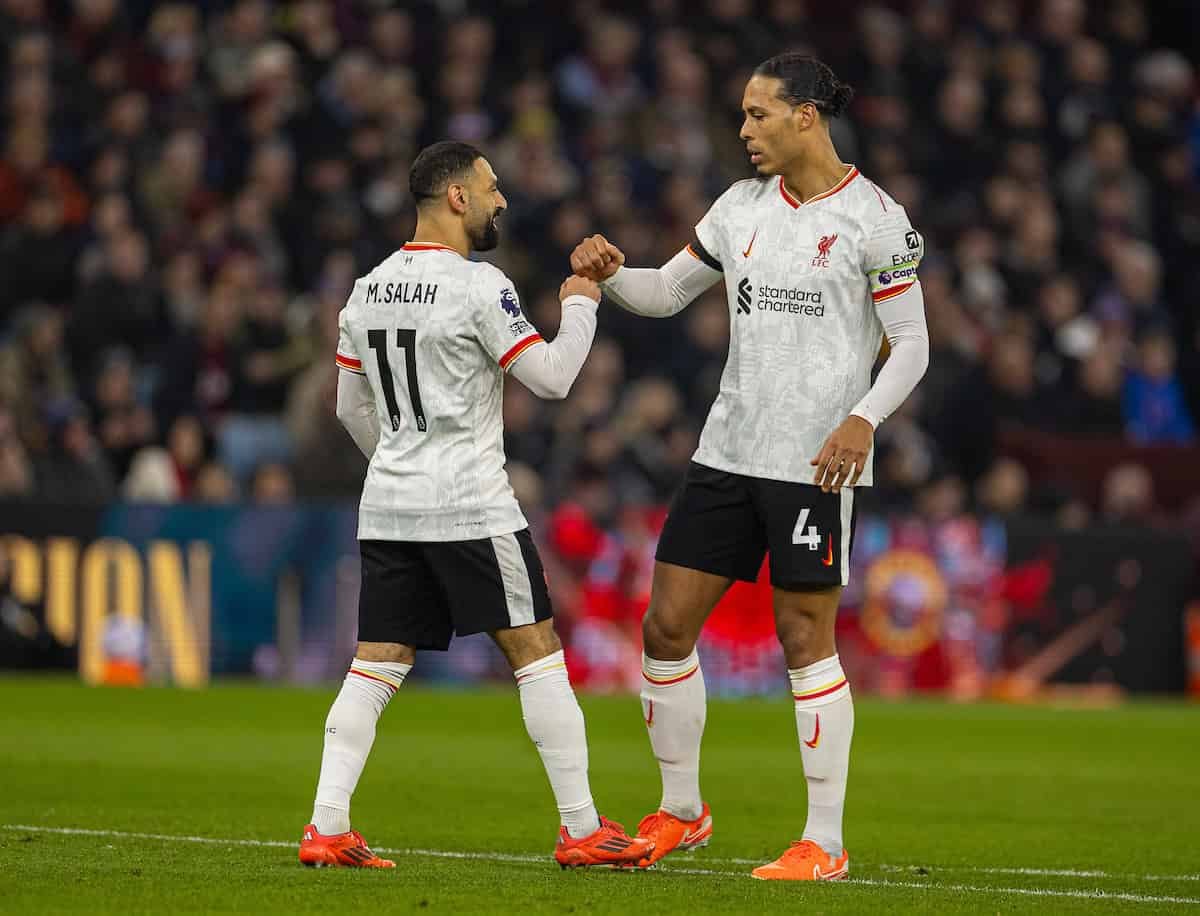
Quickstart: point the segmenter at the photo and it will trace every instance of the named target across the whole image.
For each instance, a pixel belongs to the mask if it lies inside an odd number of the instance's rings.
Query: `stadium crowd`
[[[1194,274],[1200,259],[1200,123],[1195,66],[1174,43],[1186,40],[1187,4],[1068,0],[851,4],[852,13],[805,0],[653,0],[638,4],[503,2],[488,4],[323,0],[156,3],[149,0],[0,0],[3,87],[0,236],[0,498],[286,503],[356,498],[364,463],[334,416],[336,319],[354,279],[407,239],[416,220],[406,181],[414,152],[437,138],[473,141],[489,154],[509,203],[495,260],[515,279],[533,323],[552,335],[569,251],[586,234],[603,231],[638,265],[657,265],[676,253],[714,196],[749,170],[739,133],[741,89],[755,63],[786,48],[811,48],[858,91],[849,115],[833,128],[839,153],[892,193],[926,237],[929,254],[921,269],[932,344],[931,368],[916,394],[878,432],[876,503],[943,517],[968,507],[1003,513],[1037,509],[1071,519],[1157,517],[1153,474],[1136,460],[1113,467],[1092,505],[1065,480],[1039,487],[1003,447],[1011,427],[1142,444],[1195,443],[1200,412],[1200,311]],[[682,475],[722,370],[730,319],[720,285],[676,318],[649,322],[604,305],[596,347],[568,400],[545,404],[514,382],[505,387],[506,444],[514,486],[533,518],[550,511],[551,545],[566,559],[594,557],[623,507],[663,504]]]

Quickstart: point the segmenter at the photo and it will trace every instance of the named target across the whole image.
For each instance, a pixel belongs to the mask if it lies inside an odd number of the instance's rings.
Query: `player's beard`
[[[499,231],[496,222],[499,210],[490,214],[482,224],[469,230],[470,241],[472,249],[476,251],[489,251],[495,249],[499,242]]]

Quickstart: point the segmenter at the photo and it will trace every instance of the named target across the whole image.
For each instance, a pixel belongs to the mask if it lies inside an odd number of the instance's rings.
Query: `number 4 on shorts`
[[[797,545],[807,545],[811,551],[819,551],[822,541],[818,528],[814,525],[808,526],[805,532],[805,527],[810,514],[810,508],[805,508],[800,511],[792,536],[792,544]]]

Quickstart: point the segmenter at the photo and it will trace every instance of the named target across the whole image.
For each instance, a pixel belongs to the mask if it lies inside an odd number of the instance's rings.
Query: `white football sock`
[[[842,824],[854,714],[851,692],[837,654],[803,668],[789,669],[800,747],[808,794],[808,814],[802,839],[813,840],[832,856],[840,856],[843,848]]]
[[[351,799],[375,738],[377,720],[412,668],[409,664],[364,661],[355,657],[327,717],[323,756],[312,822],[322,836],[340,834],[350,830],[349,808]]]
[[[699,769],[700,747],[706,719],[706,691],[698,654],[694,648],[688,657],[679,661],[653,659],[643,654],[643,684],[640,696],[653,752],[658,761],[662,778],[663,792],[660,808],[684,820],[694,820],[701,815],[702,801],[699,786]]]
[[[561,823],[573,838],[585,837],[599,829],[599,817],[591,796],[588,779],[588,755],[584,718],[568,678],[563,651],[561,650],[514,671],[520,698],[525,726],[542,759],[559,810]]]

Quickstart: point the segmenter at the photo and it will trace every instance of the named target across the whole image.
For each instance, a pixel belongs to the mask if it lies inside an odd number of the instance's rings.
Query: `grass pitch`
[[[749,868],[777,856],[804,826],[805,785],[788,701],[711,702],[703,754],[702,785],[714,812],[715,836],[709,849],[670,858],[652,872],[560,871],[550,858],[557,822],[549,787],[522,724],[516,690],[445,692],[405,685],[388,709],[354,803],[354,821],[376,850],[398,859],[396,871],[307,870],[295,860],[299,832],[311,812],[325,714],[335,692],[223,685],[206,691],[86,689],[63,679],[8,677],[0,686],[0,912],[177,913],[253,912],[592,913],[1159,912],[1200,909],[1200,708],[1139,703],[1108,711],[859,701],[846,826],[852,881],[818,886],[751,881]],[[635,698],[583,697],[590,739],[593,790],[602,812],[632,828],[658,801],[658,779]]]

